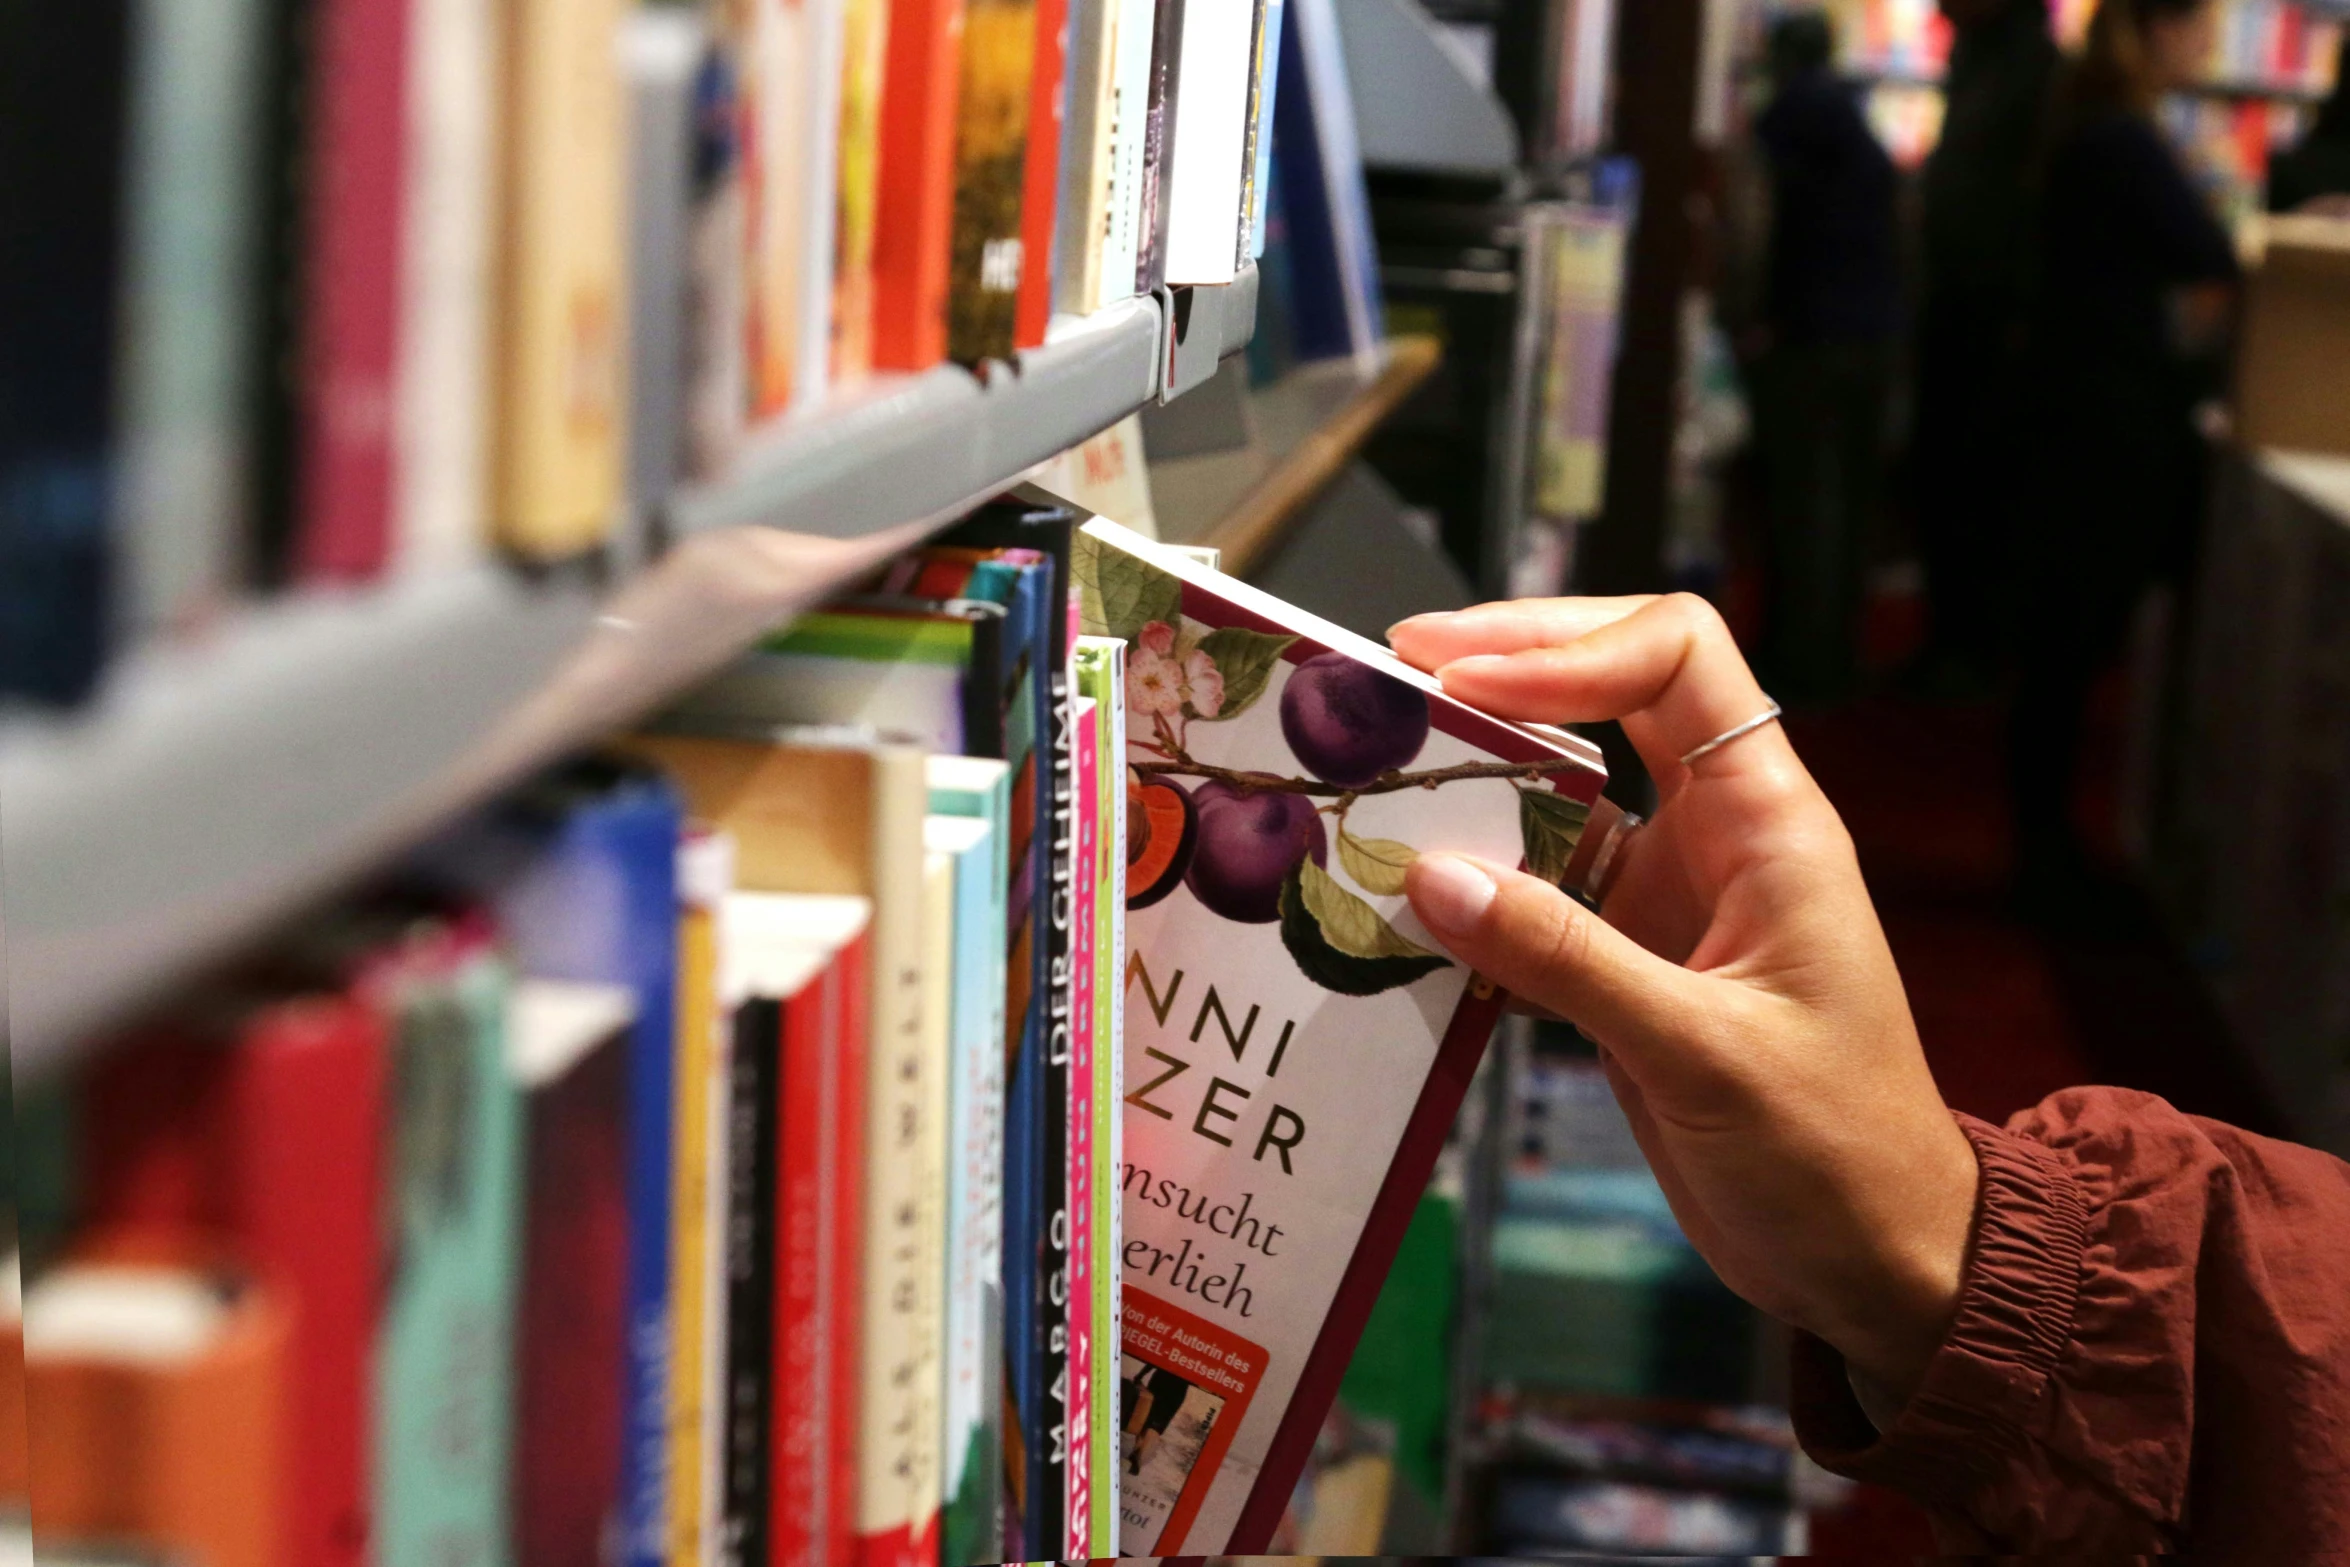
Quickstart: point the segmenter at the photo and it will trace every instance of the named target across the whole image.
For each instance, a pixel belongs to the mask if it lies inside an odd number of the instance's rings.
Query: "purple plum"
[[[1430,709],[1426,695],[1399,680],[1343,654],[1327,653],[1303,662],[1289,678],[1280,699],[1281,726],[1292,752],[1316,778],[1343,788],[1361,788],[1384,772],[1404,767],[1420,754],[1430,730]]]
[[[1325,829],[1313,799],[1293,793],[1246,789],[1220,779],[1201,784],[1190,798],[1197,815],[1197,839],[1185,883],[1205,907],[1230,921],[1268,924],[1278,919],[1281,884],[1309,855],[1319,867],[1327,864],[1328,850]]]

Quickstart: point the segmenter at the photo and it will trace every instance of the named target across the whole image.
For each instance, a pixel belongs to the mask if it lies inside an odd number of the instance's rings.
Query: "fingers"
[[[1407,619],[1390,628],[1386,636],[1400,658],[1430,672],[1456,660],[1478,655],[1509,654],[1532,648],[1558,646],[1631,614],[1655,600],[1654,594],[1628,597],[1532,599],[1490,602],[1459,611],[1424,614]]]
[[[1669,1080],[1702,1070],[1686,1042],[1709,1037],[1705,1021],[1714,1004],[1708,988],[1718,984],[1657,957],[1540,879],[1452,853],[1419,856],[1407,874],[1407,893],[1422,924],[1459,959],[1523,1001],[1574,1023],[1590,1038],[1618,1052],[1636,1076],[1661,1073]]]
[[[1436,616],[1405,622],[1392,633],[1415,661],[1469,647],[1506,650],[1457,654],[1435,667],[1448,693],[1473,706],[1506,717],[1562,724],[1619,718],[1652,772],[1669,791],[1680,774],[1681,755],[1766,710],[1768,702],[1717,613],[1700,598],[1681,594],[1645,600],[1556,600],[1487,606],[1429,624]],[[1793,760],[1783,735],[1772,728],[1712,754],[1702,764],[1725,769]]]

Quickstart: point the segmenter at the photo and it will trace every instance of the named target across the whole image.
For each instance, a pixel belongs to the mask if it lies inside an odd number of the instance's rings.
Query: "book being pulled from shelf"
[[[1604,777],[1595,749],[1566,733],[1501,722],[1468,709],[1376,645],[1099,520],[1078,533],[1075,573],[1086,630],[1126,641],[1128,863],[1126,1140],[1122,1168],[1124,1297],[1121,1551],[1138,1556],[1250,1548],[1278,1521],[1503,999],[1435,946],[1402,903],[1404,873],[1417,853],[1444,848],[1564,876]]]

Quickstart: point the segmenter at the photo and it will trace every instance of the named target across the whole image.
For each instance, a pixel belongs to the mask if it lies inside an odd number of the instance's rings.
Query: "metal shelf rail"
[[[85,711],[0,724],[0,960],[11,1061],[20,1078],[53,1068],[78,1040],[531,769],[633,720],[831,591],[1142,404],[1180,394],[1248,341],[1254,322],[1254,271],[1234,285],[1138,298],[1100,312],[982,378],[946,365],[762,433],[725,479],[681,491],[664,510],[673,547],[650,569],[608,591],[583,580],[533,580],[499,567],[351,592],[298,594],[257,604],[205,639],[134,651]]]

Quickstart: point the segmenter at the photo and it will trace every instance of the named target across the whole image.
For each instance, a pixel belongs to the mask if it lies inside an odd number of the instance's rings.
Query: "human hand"
[[[1600,918],[1540,879],[1458,855],[1422,855],[1406,887],[1420,921],[1464,962],[1515,994],[1571,1020],[1600,1047],[1608,1078],[1685,1232],[1726,1283],[1759,1308],[1834,1345],[1874,1391],[1900,1403],[1913,1393],[1954,1314],[1980,1179],[1973,1150],[1946,1110],[1925,1063],[1904,993],[1843,825],[1777,725],[1765,725],[1684,767],[1677,758],[1769,706],[1717,614],[1699,598],[1533,599],[1405,620],[1388,633],[1399,656],[1438,675],[1450,695],[1498,716],[1557,723],[1619,719],[1656,779],[1664,804],[1624,848]]]

